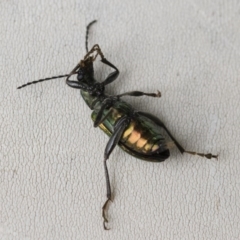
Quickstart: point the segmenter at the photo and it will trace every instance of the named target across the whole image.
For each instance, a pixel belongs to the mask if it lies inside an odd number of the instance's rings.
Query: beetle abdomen
[[[121,118],[128,115],[131,119],[130,123],[126,129],[123,133],[122,137],[118,145],[125,151],[130,154],[138,158],[143,159],[150,161],[162,161],[169,157],[169,147],[162,134],[162,128],[158,126],[151,120],[145,117],[136,115],[136,116],[130,114],[134,112],[130,105],[122,101],[117,101],[112,108],[112,112],[108,116],[99,126],[108,136],[111,136],[114,131],[114,127],[117,121]],[[92,112],[92,120],[95,121],[98,112],[98,108]],[[109,110],[104,110],[104,115],[105,117]]]
[[[125,144],[127,146],[140,153],[149,154],[150,154],[156,151],[162,146],[164,145],[165,141],[162,135],[158,132],[148,126],[146,126],[140,122],[136,119],[133,119],[130,123],[127,129],[124,131],[121,142]],[[166,149],[161,149],[161,151],[162,151]]]

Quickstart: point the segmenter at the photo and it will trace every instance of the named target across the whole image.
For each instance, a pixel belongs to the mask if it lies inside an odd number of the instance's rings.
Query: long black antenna
[[[88,54],[88,38],[89,30],[91,26],[92,25],[96,22],[98,21],[96,20],[94,20],[88,24],[86,30],[86,42],[85,40],[86,51]]]
[[[29,85],[35,84],[41,82],[54,79],[59,78],[67,77],[70,75],[68,74],[64,75],[61,75],[48,78],[36,80],[36,81],[29,82],[21,86],[17,87],[17,89],[20,89]]]
[[[43,79],[40,79],[35,81],[29,82],[23,85],[18,87],[17,89],[20,89],[29,85],[35,84],[41,82],[54,79],[58,78],[62,78],[67,77],[72,74],[66,74],[64,75],[55,76]],[[86,40],[85,45],[86,43],[86,50],[88,54],[88,38],[89,30],[92,24],[93,24],[98,21],[95,20],[91,22],[87,25],[86,30]]]

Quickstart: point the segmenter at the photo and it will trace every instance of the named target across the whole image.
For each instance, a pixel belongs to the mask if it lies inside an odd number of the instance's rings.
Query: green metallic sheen
[[[147,140],[147,143],[150,149],[146,149],[146,143],[144,146],[138,147],[137,144],[129,141],[129,136],[122,138],[118,144],[122,150],[135,157],[144,160],[148,161],[159,162],[159,159],[157,159],[152,148],[155,146],[162,150],[167,150],[166,142],[162,134],[162,128],[148,118],[141,116],[136,117],[138,118],[133,118],[130,123],[128,127],[123,134],[128,131],[132,132],[128,129],[132,126],[132,127],[136,134]],[[114,131],[114,127],[116,123],[121,117],[125,116],[134,111],[131,105],[120,99],[114,103],[112,107],[112,111],[110,115],[99,125],[100,129],[104,131],[110,137]],[[98,112],[102,105],[102,101],[108,96],[97,97],[92,95],[85,91],[81,90],[81,94],[84,100],[89,107],[89,108],[93,110],[91,117],[94,123]],[[107,114],[109,110],[104,110],[103,117]]]

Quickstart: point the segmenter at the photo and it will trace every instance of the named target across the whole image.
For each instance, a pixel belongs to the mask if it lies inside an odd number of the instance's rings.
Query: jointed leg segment
[[[106,228],[106,224],[108,221],[106,215],[106,211],[108,204],[111,200],[111,191],[109,175],[106,162],[109,157],[111,153],[118,143],[119,142],[124,131],[127,127],[129,124],[130,119],[126,116],[127,117],[122,117],[117,123],[114,129],[114,131],[112,135],[109,140],[105,149],[104,158],[104,166],[106,182],[107,195],[107,199],[102,208],[102,214],[103,220],[104,218],[103,225],[105,230],[108,230],[107,226]]]
[[[205,157],[209,159],[213,158],[217,158],[218,156],[210,153],[206,154],[202,153],[198,153],[193,151],[186,151],[178,142],[173,136],[164,124],[156,117],[151,114],[143,112],[137,112],[137,114],[147,117],[157,124],[158,125],[162,127],[167,133],[174,142],[176,146],[182,154],[185,153],[191,154],[193,155],[197,155],[203,157]]]

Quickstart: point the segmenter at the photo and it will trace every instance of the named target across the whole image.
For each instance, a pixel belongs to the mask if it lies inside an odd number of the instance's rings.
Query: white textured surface
[[[11,0],[0,2],[0,72],[1,78],[0,112],[1,134],[0,157],[0,239],[179,239],[240,239],[240,109],[240,5],[238,0],[205,1],[190,0],[178,1],[107,1],[56,1]],[[175,149],[165,163],[155,164],[137,160],[116,148],[109,161],[109,168],[115,201],[109,207],[110,232],[102,229],[101,207],[105,200],[105,181],[102,161],[104,148],[108,139],[101,131],[92,127],[89,110],[81,98],[79,92],[66,86],[63,79],[39,84],[17,91],[16,87],[29,81],[44,77],[68,73],[84,55],[85,25],[93,19],[98,19],[90,34],[89,44],[99,43],[106,57],[120,69],[121,74],[118,80],[106,89],[113,94],[136,89],[149,92],[159,89],[162,93],[162,99],[140,98],[127,98],[135,107],[153,113],[161,118],[183,146],[187,149],[220,154],[218,161],[181,154]],[[98,63],[95,67],[97,79],[103,79],[111,70]]]

